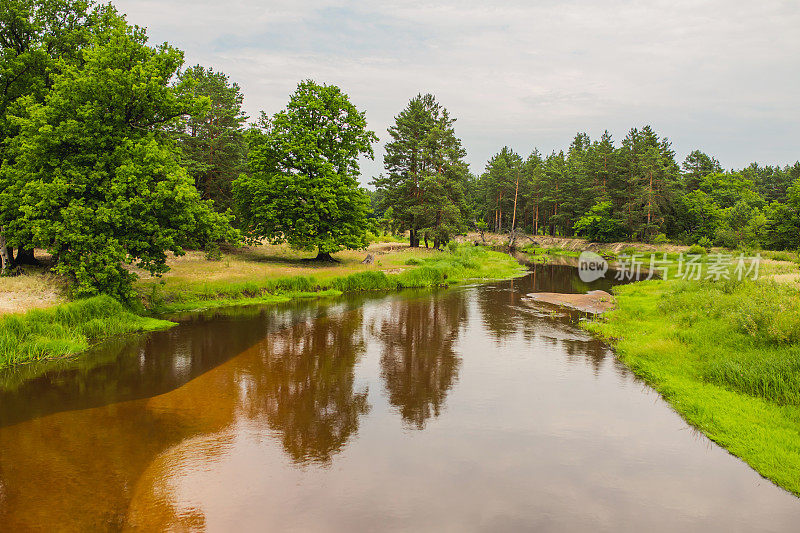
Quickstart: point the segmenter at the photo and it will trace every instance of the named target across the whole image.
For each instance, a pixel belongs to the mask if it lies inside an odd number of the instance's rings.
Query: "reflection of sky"
[[[230,451],[210,465],[175,471],[168,482],[184,509],[202,509],[210,530],[225,530],[232,522],[256,529],[263,525],[300,530],[359,530],[384,524],[404,530],[546,529],[559,530],[660,531],[746,529],[774,525],[777,530],[790,529],[800,514],[793,497],[765,483],[745,465],[691,431],[654,392],[631,377],[613,358],[604,355],[592,362],[584,352],[595,341],[566,323],[541,320],[542,330],[532,336],[520,329],[497,344],[494,332],[486,328],[485,313],[493,311],[518,324],[521,319],[512,307],[481,309],[480,288],[467,289],[468,318],[454,346],[463,363],[458,381],[448,393],[447,407],[420,432],[403,425],[380,384],[382,343],[373,336],[356,368],[356,383],[369,385],[371,410],[362,420],[358,434],[327,468],[293,466],[276,446],[266,446],[270,434],[255,421],[245,424]],[[364,312],[365,327],[383,321],[392,310],[385,301],[366,304]],[[234,484],[247,487],[247,491],[220,491],[214,488]]]
[[[383,527],[405,530],[544,530],[577,531],[792,530],[800,516],[796,499],[765,481],[743,463],[695,433],[650,389],[629,374],[607,349],[565,317],[531,314],[518,300],[537,283],[544,290],[571,284],[565,270],[554,267],[552,278],[534,276],[482,286],[343,299],[333,304],[308,304],[287,312],[242,317],[240,323],[261,329],[268,337],[168,392],[144,399],[52,414],[0,429],[0,524],[8,511],[1,498],[4,482],[22,515],[91,520],[111,514],[103,507],[114,501],[125,519],[144,530],[159,530],[179,520],[210,530],[370,530]],[[453,353],[459,362],[455,379],[427,382],[418,389],[428,399],[431,387],[441,386],[443,401],[437,415],[428,416],[422,429],[405,422],[385,380],[386,331],[407,326],[427,341],[407,362],[409,377],[426,377],[418,368],[438,369],[436,357]],[[287,434],[294,445],[315,441],[327,422],[352,422],[352,417],[329,418],[365,390],[367,404],[328,462],[299,462],[287,452]],[[192,328],[178,328],[173,335],[192,335],[197,345],[230,340],[217,329],[205,338]],[[42,485],[70,481],[70,490],[40,492]],[[315,402],[298,401],[292,392],[309,391]],[[276,401],[299,408],[275,414]],[[315,354],[301,350],[322,344],[330,342]],[[58,498],[61,505],[43,505],[47,498]],[[177,341],[171,349],[180,354],[183,344]],[[119,494],[108,489],[123,484]]]
[[[457,119],[456,132],[463,138],[473,172],[481,172],[488,157],[506,144],[527,155],[535,145],[544,153],[567,147],[575,132],[585,130],[595,139],[607,128],[619,142],[630,127],[650,124],[673,141],[679,159],[698,147],[719,158],[724,168],[745,166],[754,160],[769,164],[795,162],[800,141],[800,109],[796,104],[800,82],[800,10],[794,2],[729,0],[640,2],[572,0],[568,2],[507,0],[500,3],[471,0],[388,2],[256,0],[118,0],[114,3],[134,22],[147,27],[154,42],[169,41],[185,51],[188,64],[200,63],[226,72],[244,88],[248,113],[256,117],[261,109],[271,114],[282,108],[299,80],[309,78],[340,85],[366,113],[371,126],[385,142],[387,126],[410,98],[419,92],[434,92]],[[365,180],[381,171],[382,149],[377,149],[377,161],[364,164]]]

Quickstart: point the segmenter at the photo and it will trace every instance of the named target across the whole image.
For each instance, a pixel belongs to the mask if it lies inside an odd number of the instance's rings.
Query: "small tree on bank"
[[[359,111],[338,87],[318,84],[309,80],[300,83],[291,97],[286,109],[278,113],[269,121],[262,117],[261,129],[249,132],[251,175],[240,175],[233,187],[239,222],[251,238],[267,239],[274,244],[288,242],[292,247],[303,250],[317,249],[319,260],[333,260],[330,254],[343,249],[356,249],[366,246],[367,216],[370,199],[358,183],[359,168],[358,159],[361,155],[373,156],[371,145],[378,137],[367,128],[365,113]]]

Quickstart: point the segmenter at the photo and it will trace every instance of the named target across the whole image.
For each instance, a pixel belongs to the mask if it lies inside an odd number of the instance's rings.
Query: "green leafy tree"
[[[180,119],[175,126],[176,137],[182,150],[182,164],[187,168],[203,198],[212,200],[217,211],[225,211],[232,206],[232,183],[246,168],[247,145],[244,134],[244,128],[247,118],[242,109],[243,95],[237,83],[231,83],[227,75],[197,65],[180,72],[178,86],[191,97],[208,97],[210,105]]]
[[[382,196],[382,207],[393,206],[395,219],[400,223],[402,231],[409,230],[411,247],[419,246],[420,238],[429,237],[434,238],[434,246],[446,243],[454,232],[461,231],[467,206],[464,187],[470,182],[468,168],[463,159],[466,153],[455,133],[453,125],[455,121],[444,107],[430,94],[415,96],[395,118],[395,124],[387,130],[392,140],[385,145],[384,165],[388,173],[375,179],[373,183]]]
[[[767,207],[766,211],[765,244],[773,249],[794,250],[800,249],[800,179],[796,179],[787,191],[787,197],[785,202],[774,202]]]
[[[754,182],[738,172],[721,172],[707,175],[700,181],[699,188],[713,199],[720,208],[729,208],[735,205],[738,201],[743,201],[752,207],[761,207],[765,204],[764,200],[756,191]]]
[[[696,190],[699,186],[702,179],[709,174],[722,172],[722,168],[719,161],[699,150],[694,150],[685,158],[682,164],[682,177],[684,186],[688,192]]]
[[[52,88],[41,103],[31,95],[23,99],[10,119],[19,131],[10,141],[0,174],[0,202],[11,215],[5,230],[12,244],[30,243],[50,251],[56,259],[55,271],[69,276],[78,297],[103,292],[125,300],[131,296],[131,285],[136,276],[124,266],[132,263],[155,274],[166,271],[166,250],[181,254],[184,246],[199,246],[215,240],[236,238],[225,217],[213,213],[209,204],[202,202],[190,178],[178,162],[179,153],[163,126],[192,107],[193,100],[179,98],[169,83],[182,63],[182,52],[166,45],[151,49],[143,29],[128,26],[112,7],[104,6],[95,11],[91,36],[79,62],[62,65],[62,71],[53,74]]]
[[[612,212],[612,206],[610,201],[606,200],[596,204],[574,224],[574,229],[575,233],[596,242],[614,242],[623,239],[626,231],[624,221],[613,217]]]
[[[358,110],[338,87],[318,84],[308,80],[300,83],[285,109],[269,120],[262,116],[259,127],[249,132],[251,174],[243,174],[234,182],[233,189],[239,221],[252,238],[265,238],[274,243],[287,242],[293,247],[304,250],[318,249],[318,260],[333,260],[330,254],[343,249],[356,249],[366,246],[367,216],[370,199],[358,183],[359,170],[358,159],[361,155],[373,156],[371,145],[378,137],[367,128],[365,113]]]
[[[710,196],[702,190],[695,190],[681,197],[679,209],[679,214],[681,228],[692,237],[691,241],[696,243],[701,238],[713,239],[722,221],[723,212]]]
[[[52,86],[55,75],[68,65],[80,60],[81,51],[88,41],[88,29],[93,23],[93,17],[89,9],[92,3],[72,0],[8,0],[0,3],[0,164],[12,156],[7,152],[11,141],[19,132],[19,126],[12,118],[13,114],[25,104],[32,101],[41,103]],[[7,229],[8,224],[18,216],[17,199],[0,190],[0,270],[7,271],[15,260],[10,244],[11,238]],[[32,262],[34,258],[30,243],[17,236],[12,240],[18,243],[19,250],[16,263]]]

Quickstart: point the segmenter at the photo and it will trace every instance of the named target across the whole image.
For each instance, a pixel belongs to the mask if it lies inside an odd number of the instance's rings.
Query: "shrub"
[[[712,243],[710,239],[704,236],[699,239],[697,244],[707,250],[712,246]]]
[[[669,242],[665,234],[661,233],[657,235],[656,235],[652,242],[655,244],[664,244]]]
[[[703,255],[707,254],[707,249],[699,244],[695,244],[690,247],[687,251],[688,254],[699,255]]]

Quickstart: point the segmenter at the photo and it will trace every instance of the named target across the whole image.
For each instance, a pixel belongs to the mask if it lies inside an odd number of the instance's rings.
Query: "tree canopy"
[[[124,266],[132,263],[153,273],[165,272],[166,250],[181,254],[184,246],[200,246],[211,241],[236,238],[225,217],[214,213],[208,203],[202,201],[185,169],[180,166],[178,149],[165,130],[166,125],[198,104],[197,100],[179,95],[169,84],[183,60],[182,52],[167,45],[149,47],[144,29],[130,26],[111,6],[103,6],[92,13],[93,22],[88,40],[76,62],[59,62],[60,70],[52,73],[52,86],[41,102],[32,93],[18,100],[6,119],[19,131],[8,143],[0,174],[0,201],[5,235],[12,245],[30,244],[49,250],[57,260],[55,270],[72,278],[77,295],[104,292],[127,300],[135,274]]]
[[[304,250],[318,249],[318,259],[330,259],[330,254],[345,248],[356,249],[366,246],[367,215],[370,197],[358,185],[359,155],[374,156],[371,145],[377,138],[373,132],[367,129],[365,113],[358,110],[338,87],[306,80],[300,83],[290,99],[286,109],[275,114],[270,121],[262,116],[261,127],[249,133],[251,173],[240,176],[234,183],[234,194],[241,223],[251,238],[265,238],[274,243],[287,242],[293,247]]]
[[[238,84],[232,83],[226,74],[198,65],[183,70],[179,75],[178,88],[190,96],[208,98],[209,105],[181,117],[175,127],[176,136],[182,152],[182,163],[187,169],[202,197],[213,201],[216,209],[221,212],[233,207],[232,183],[246,168],[247,143],[244,134],[247,117],[242,110],[244,97]]]
[[[372,181],[380,194],[382,209],[392,208],[394,217],[401,230],[410,232],[411,246],[419,246],[420,239],[432,239],[436,248],[449,241],[452,236],[463,229],[466,210],[465,185],[469,178],[468,166],[463,160],[466,154],[453,127],[455,121],[431,93],[414,97],[395,118],[395,124],[387,129],[392,140],[385,145],[384,163],[387,174]]]

